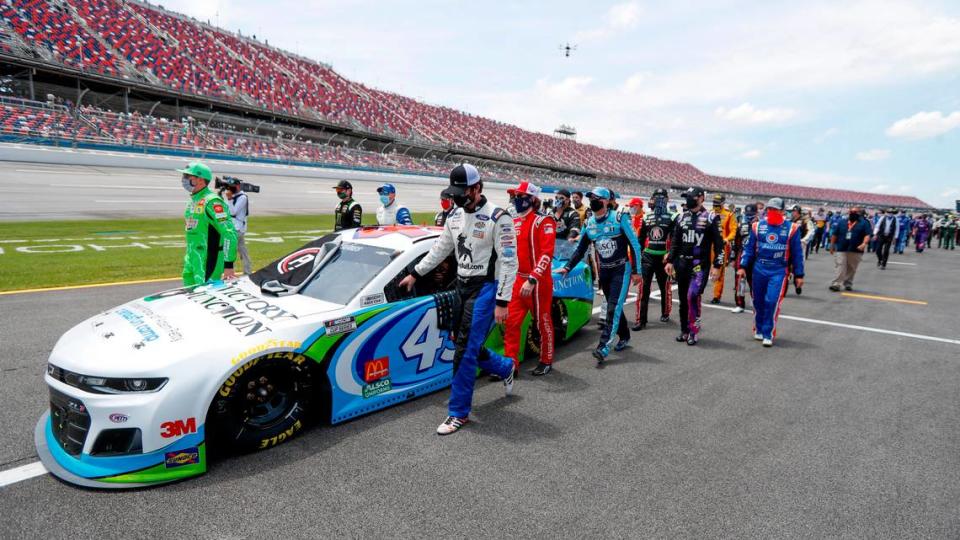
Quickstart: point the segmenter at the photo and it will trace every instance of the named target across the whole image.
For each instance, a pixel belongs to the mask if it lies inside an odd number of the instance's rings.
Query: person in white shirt
[[[238,179],[230,177],[226,177],[221,181],[228,186],[223,191],[224,198],[226,199],[237,235],[237,249],[238,257],[242,262],[243,270],[244,274],[249,275],[252,271],[252,264],[247,247],[245,243],[245,235],[247,231],[247,225],[249,209],[248,202],[248,196],[242,190]]]
[[[377,221],[379,225],[413,225],[412,217],[408,209],[396,200],[396,189],[393,184],[387,183],[380,186],[377,190],[382,205],[377,209]]]

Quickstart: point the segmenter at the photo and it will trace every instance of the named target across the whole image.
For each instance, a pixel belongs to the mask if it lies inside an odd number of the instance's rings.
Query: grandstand
[[[681,189],[689,184],[746,197],[778,196],[809,204],[893,206],[918,210],[930,207],[916,198],[708,175],[690,164],[576,142],[573,138],[538,133],[446,107],[431,105],[345,79],[327,65],[273,47],[259,41],[148,4],[127,0],[8,0],[0,9],[0,92],[3,96],[0,129],[5,139],[54,144],[121,147],[291,163],[370,168],[422,174],[443,174],[454,161],[471,160],[493,178],[509,181],[532,178],[541,183],[582,187],[602,182],[624,192],[645,192],[654,187]],[[45,93],[54,99],[39,101]]]

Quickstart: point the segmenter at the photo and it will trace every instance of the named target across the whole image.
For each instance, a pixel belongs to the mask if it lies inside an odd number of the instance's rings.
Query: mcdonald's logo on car
[[[389,377],[389,357],[383,357],[366,361],[364,368],[364,380],[366,383],[370,383]]]

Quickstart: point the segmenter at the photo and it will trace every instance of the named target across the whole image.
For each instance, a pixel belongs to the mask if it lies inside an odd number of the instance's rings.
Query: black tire
[[[240,366],[220,387],[211,404],[207,417],[207,435],[212,447],[219,454],[233,451],[244,452],[271,448],[288,440],[301,431],[312,421],[316,397],[314,362],[305,356],[290,352],[280,352],[266,355],[249,361]]]
[[[561,299],[554,299],[552,305],[552,320],[554,327],[555,345],[565,341],[569,319],[566,306]],[[540,355],[540,336],[539,331],[534,321],[532,321],[528,330],[526,343],[527,351],[534,355]]]

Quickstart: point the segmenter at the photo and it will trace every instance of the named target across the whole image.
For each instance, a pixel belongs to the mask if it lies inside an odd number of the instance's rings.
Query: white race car
[[[134,487],[172,481],[206,472],[208,448],[243,451],[269,448],[288,440],[316,419],[335,424],[444,388],[451,383],[453,348],[449,333],[459,308],[455,294],[448,291],[456,270],[451,259],[420,280],[412,293],[397,287],[409,267],[426,254],[441,229],[409,226],[363,228],[325,236],[243,279],[172,290],[141,298],[95,316],[65,332],[51,353],[45,379],[50,391],[50,410],[40,418],[34,435],[41,462],[56,476],[79,485],[101,487]],[[555,283],[554,319],[559,339],[565,340],[589,321],[594,297],[589,270],[583,263]],[[493,329],[487,345],[502,350],[502,329]]]

